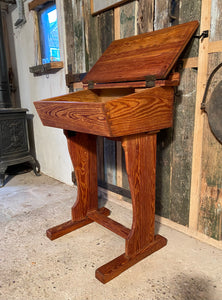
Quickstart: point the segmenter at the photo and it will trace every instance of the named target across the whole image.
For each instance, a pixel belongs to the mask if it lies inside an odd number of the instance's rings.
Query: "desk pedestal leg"
[[[126,240],[125,253],[96,270],[96,276],[102,283],[106,283],[139,261],[166,245],[167,241],[165,238],[159,235],[155,236],[154,234],[155,218],[155,188],[156,166],[156,134],[137,134],[139,135],[129,136],[122,139],[122,144],[125,153],[126,167],[131,192],[133,211],[133,221],[132,228]]]
[[[74,168],[76,176],[77,182],[77,198],[75,203],[72,209],[72,220],[62,224],[54,227],[47,230],[47,236],[52,240],[62,236],[74,230],[93,222],[93,221],[86,216],[92,211],[97,211],[101,214],[107,216],[111,213],[108,209],[104,208],[98,209],[97,175],[97,165],[96,142],[96,136],[82,133],[77,133],[70,131],[65,130],[64,133],[67,139],[68,147],[70,155]]]

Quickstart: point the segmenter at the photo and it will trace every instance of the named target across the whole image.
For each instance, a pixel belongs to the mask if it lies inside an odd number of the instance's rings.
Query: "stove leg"
[[[131,192],[133,211],[133,221],[132,228],[126,240],[125,253],[96,270],[96,278],[104,284],[114,278],[127,269],[149,255],[166,245],[167,241],[165,238],[159,235],[155,236],[154,234],[155,220],[155,188],[156,166],[156,133],[154,134],[140,134],[123,138],[122,145],[124,149],[126,161],[126,168]]]
[[[47,236],[52,240],[53,240],[67,233],[93,222],[93,221],[86,215],[92,211],[97,211],[101,214],[107,216],[111,213],[108,209],[104,208],[98,209],[98,202],[97,179],[97,164],[96,141],[96,136],[82,133],[77,133],[70,131],[65,130],[64,133],[67,139],[68,147],[70,155],[72,161],[76,176],[77,182],[77,198],[75,203],[72,209],[72,218],[70,221],[47,230]]]
[[[38,161],[33,157],[30,161],[30,163],[36,176],[40,176],[41,175],[40,170],[40,165]]]
[[[5,173],[0,173],[0,188],[4,186],[4,183]]]
[[[0,188],[4,186],[5,173],[7,168],[7,166],[3,165],[1,166],[0,167]]]

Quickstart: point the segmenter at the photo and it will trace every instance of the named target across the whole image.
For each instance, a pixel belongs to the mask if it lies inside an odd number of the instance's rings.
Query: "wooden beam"
[[[138,34],[148,32],[153,31],[154,12],[154,0],[141,0],[139,1],[138,2],[137,24],[137,28]]]
[[[114,32],[115,40],[121,39],[120,38],[120,8],[118,7],[114,9]]]
[[[210,42],[208,48],[208,53],[222,52],[222,40],[218,41]]]
[[[201,182],[202,152],[203,134],[204,114],[200,108],[206,84],[207,79],[208,63],[208,52],[209,38],[204,38],[206,39],[200,40],[199,49],[198,65],[197,88],[196,97],[195,120],[194,130],[193,149],[192,169],[191,186],[190,204],[189,221],[189,227],[194,230],[198,230],[198,218],[199,208],[200,192]],[[201,19],[200,32],[210,29],[211,15],[211,0],[203,0],[202,3]]]
[[[125,239],[127,238],[130,233],[130,229],[127,228],[121,224],[102,214],[98,211],[92,211],[87,214],[88,218],[96,222],[106,228],[120,236]]]
[[[122,186],[122,176],[123,178],[122,169],[122,149],[121,142],[118,142],[117,140],[116,145],[116,181],[117,186],[123,187]],[[121,39],[120,38],[120,8],[118,7],[117,6],[114,10],[114,32],[115,40]]]
[[[56,2],[53,0],[34,0],[32,1],[28,4],[29,10],[35,10],[42,6],[43,5],[44,5],[49,2]]]
[[[183,59],[183,68],[198,68],[198,57],[189,57],[191,58]]]

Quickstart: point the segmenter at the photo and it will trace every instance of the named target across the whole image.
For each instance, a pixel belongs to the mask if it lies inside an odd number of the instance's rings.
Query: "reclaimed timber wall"
[[[174,124],[173,128],[168,129],[161,131],[158,137],[157,170],[157,214],[170,219],[180,224],[188,226],[189,222],[189,205],[191,182],[192,156],[194,121],[194,117],[196,93],[197,69],[192,67],[181,69],[181,83],[176,93],[174,109]],[[192,1],[187,0],[181,1],[174,23],[184,23],[195,19],[200,21],[200,15],[201,1]],[[188,47],[182,55],[182,59],[189,59],[198,56],[198,40],[193,39]],[[158,1],[155,12],[158,16],[163,11],[167,12],[168,6],[168,1]],[[159,23],[163,26],[170,26],[169,15],[162,13],[161,22],[155,21],[156,29],[160,29]]]
[[[210,130],[207,115],[205,115],[203,125],[203,140],[201,182],[199,209],[198,228],[199,231],[206,234],[211,237],[218,240],[222,240],[222,145],[215,137]],[[210,51],[208,55],[208,72],[207,76],[209,76],[215,67],[222,62],[222,0],[211,0],[210,19],[210,28],[209,47],[215,43],[220,43],[220,47]],[[212,93],[214,89],[218,84],[222,84],[222,69],[220,69],[213,78],[208,93],[207,101],[209,101]]]
[[[162,130],[158,135],[156,198],[156,213],[175,222],[192,228],[219,240],[221,239],[222,171],[222,156],[221,145],[211,134],[206,115],[205,117],[202,131],[204,140],[203,146],[200,150],[199,165],[200,190],[198,195],[194,190],[192,180],[194,178],[196,157],[193,156],[194,150],[198,146],[197,137],[197,116],[199,108],[197,104],[199,95],[197,91],[198,71],[198,57],[203,46],[198,39],[193,39],[188,47],[181,56],[184,64],[181,70],[181,84],[175,92],[174,128]],[[95,16],[91,16],[90,0],[65,0],[64,4],[66,28],[67,65],[70,73],[88,72],[94,64],[113,40],[159,29],[194,20],[202,20],[201,15],[203,11],[203,2],[212,2],[211,17],[211,28],[204,28],[211,30],[210,40],[215,43],[222,40],[222,0],[147,0],[131,1],[119,7],[106,11]],[[103,138],[98,138],[98,172],[99,180],[128,189],[129,187],[125,167],[124,156],[120,144]],[[221,59],[221,43],[213,45],[220,50],[209,53],[208,68],[208,75]],[[221,78],[221,74],[217,73],[208,95]],[[212,153],[216,154],[212,161]]]

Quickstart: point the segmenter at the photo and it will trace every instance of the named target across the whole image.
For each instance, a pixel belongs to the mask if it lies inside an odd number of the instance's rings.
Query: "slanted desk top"
[[[82,81],[86,84],[93,81],[95,83],[108,83],[146,80],[146,76],[153,76],[157,79],[166,79],[184,49],[199,25],[198,21],[194,21],[183,24],[148,33],[146,33],[131,37],[114,41],[111,44]]]

